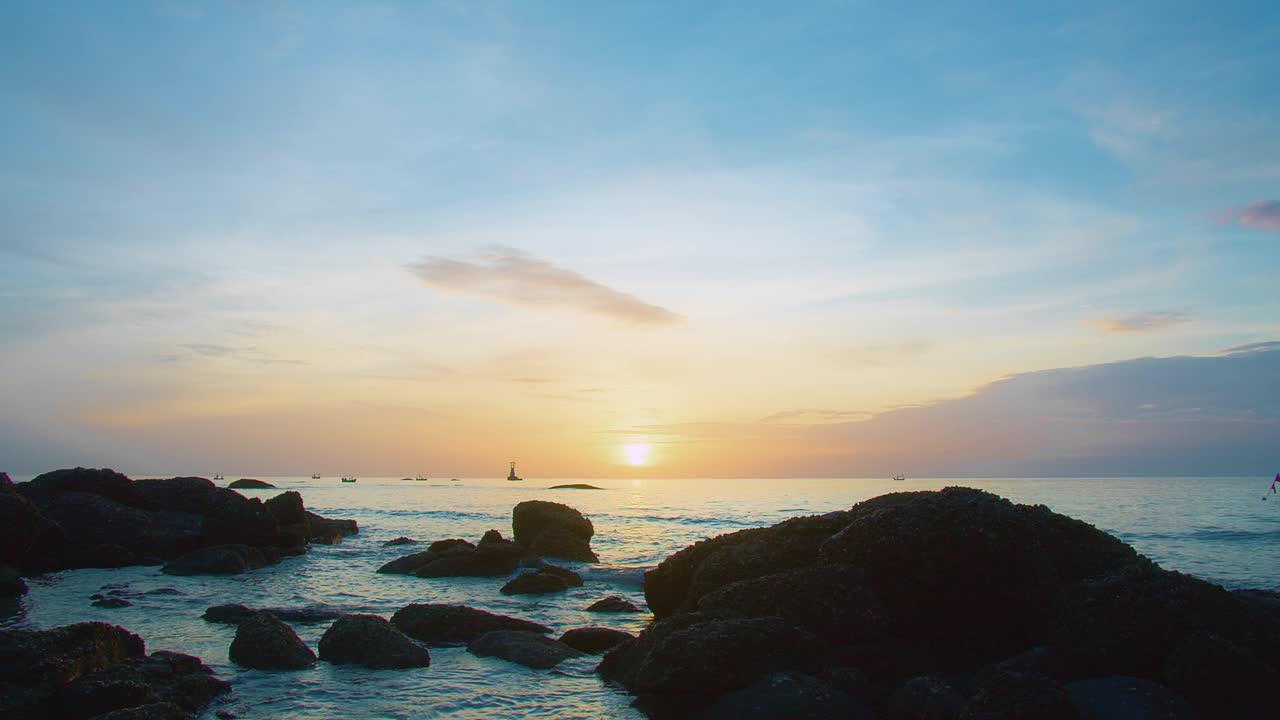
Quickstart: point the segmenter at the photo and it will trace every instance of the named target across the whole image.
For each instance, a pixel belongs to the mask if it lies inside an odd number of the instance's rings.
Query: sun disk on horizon
[[[623,446],[623,451],[625,455],[627,463],[632,466],[642,466],[647,464],[649,454],[652,448],[651,443],[632,443]]]

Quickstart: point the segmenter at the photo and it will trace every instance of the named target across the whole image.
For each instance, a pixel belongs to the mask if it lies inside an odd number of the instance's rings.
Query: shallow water
[[[617,593],[643,604],[642,572],[675,551],[704,538],[791,517],[836,510],[887,492],[965,485],[986,489],[1021,503],[1042,503],[1115,534],[1164,567],[1194,574],[1231,587],[1280,588],[1280,499],[1259,502],[1270,479],[1134,478],[1099,479],[757,480],[591,480],[605,490],[549,490],[556,480],[513,482],[490,480],[409,482],[388,478],[361,478],[357,484],[340,484],[337,479],[264,478],[279,489],[241,491],[265,499],[287,489],[300,490],[308,508],[325,516],[357,519],[362,531],[336,546],[314,546],[309,553],[245,575],[225,577],[170,577],[153,567],[69,571],[31,580],[31,592],[15,606],[0,610],[0,626],[45,628],[85,620],[103,620],[121,625],[143,636],[150,650],[167,649],[197,655],[235,686],[229,701],[210,710],[229,709],[241,718],[641,718],[625,694],[600,682],[592,672],[598,657],[569,661],[548,672],[532,670],[497,659],[473,657],[462,648],[432,649],[429,669],[375,670],[323,664],[298,673],[240,670],[226,659],[235,627],[200,620],[207,606],[235,601],[252,607],[322,605],[388,616],[412,602],[451,602],[531,619],[560,631],[596,624],[638,633],[650,616],[587,613],[582,609],[601,597]],[[600,565],[556,562],[583,573],[585,586],[554,596],[502,596],[500,578],[420,578],[374,573],[381,564],[422,548],[410,546],[382,548],[382,542],[401,535],[427,541],[457,536],[474,541],[492,527],[509,536],[511,507],[528,498],[570,503],[594,521]],[[171,587],[183,594],[134,595],[131,608],[91,608],[89,597],[106,584],[119,584],[132,593]],[[328,624],[294,626],[313,650]]]

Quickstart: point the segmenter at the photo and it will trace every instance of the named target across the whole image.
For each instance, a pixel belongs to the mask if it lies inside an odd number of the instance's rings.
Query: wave
[[[1280,541],[1280,529],[1260,531],[1231,530],[1216,528],[1197,528],[1186,532],[1164,533],[1114,533],[1127,540],[1176,540],[1218,542],[1271,542]]]

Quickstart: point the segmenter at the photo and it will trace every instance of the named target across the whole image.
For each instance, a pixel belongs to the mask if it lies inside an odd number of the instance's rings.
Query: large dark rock
[[[406,555],[386,563],[376,571],[383,574],[398,574],[411,575],[417,570],[438,558],[440,554],[429,550]]]
[[[871,720],[874,716],[864,703],[847,693],[812,676],[798,673],[775,673],[760,678],[745,688],[724,694],[711,706],[695,714],[696,720],[771,720],[782,718],[789,720],[825,720],[836,718],[843,720]]]
[[[514,508],[512,524],[515,542],[542,556],[598,563],[598,558],[589,545],[594,532],[593,524],[577,510],[563,504],[537,500],[521,502]]]
[[[587,607],[586,610],[590,612],[611,613],[637,613],[642,612],[641,608],[631,601],[619,596],[608,596]]]
[[[306,512],[301,494],[295,491],[288,491],[268,499],[264,504],[265,509],[273,516],[279,525],[298,525],[309,526],[309,520]]]
[[[61,559],[65,538],[61,527],[47,517],[26,497],[16,490],[6,474],[0,473],[0,563],[7,563],[19,571],[36,572],[61,569],[62,565]]]
[[[427,549],[433,552],[442,553],[461,548],[470,550],[476,548],[473,544],[464,539],[455,538],[453,539],[446,539],[432,542]]]
[[[236,544],[202,548],[177,558],[165,564],[161,570],[164,574],[177,575],[200,575],[237,574],[264,567],[280,561],[280,552],[273,548],[262,548]]]
[[[278,538],[278,523],[259,498],[247,498],[232,490],[218,488],[213,505],[203,519],[201,531],[206,545],[219,545],[238,544],[258,546],[276,546]]]
[[[153,703],[117,710],[96,717],[91,720],[190,720],[192,715],[179,706],[169,703]]]
[[[62,567],[117,567],[136,564],[144,557],[172,558],[199,547],[202,543],[199,517],[189,513],[174,511],[150,511],[123,504],[104,495],[75,491],[66,491],[39,498],[37,502],[42,514],[59,525],[63,534]]]
[[[319,644],[319,659],[335,664],[355,664],[373,668],[392,668],[425,667],[430,664],[430,655],[426,648],[416,643],[385,619],[375,615],[352,614],[339,617],[322,637]]]
[[[972,697],[960,716],[961,720],[1079,720],[1079,715],[1065,688],[1050,678],[1038,674],[994,670],[983,673],[978,679]]]
[[[956,720],[964,711],[967,701],[964,695],[942,676],[927,675],[912,678],[900,684],[893,692],[884,705],[884,714],[891,720]]]
[[[387,574],[410,574],[426,578],[463,576],[476,577],[492,577],[508,575],[523,566],[530,566],[538,563],[539,559],[523,547],[508,541],[483,543],[474,547],[469,544],[455,544],[442,551],[427,550],[399,558],[383,565],[377,572]]]
[[[16,486],[19,492],[38,504],[43,499],[66,492],[77,492],[95,494],[123,504],[148,509],[155,509],[147,500],[136,493],[131,479],[110,469],[93,469],[79,467],[72,469],[65,469],[48,472],[38,476],[28,482]]]
[[[216,501],[218,488],[212,481],[201,477],[176,477],[165,479],[139,479],[132,484],[135,495],[143,498],[151,505],[159,509],[203,515],[209,512]]]
[[[91,621],[44,631],[14,630],[0,631],[0,718],[51,718],[81,720],[128,708],[137,708],[167,702],[182,709],[184,717],[192,717],[217,695],[228,691],[230,685],[213,677],[197,658],[160,651],[147,657],[142,639],[120,627]],[[135,717],[160,717],[139,714]]]
[[[303,669],[315,663],[317,657],[298,636],[291,627],[268,612],[260,612],[239,623],[235,636],[229,648],[229,656],[232,661],[244,667],[259,669]]]
[[[547,594],[566,591],[570,586],[565,578],[555,574],[538,571],[536,572],[519,574],[504,585],[501,589],[501,593],[506,595],[523,594]]]
[[[621,644],[607,655],[597,670],[607,678],[617,681],[636,694],[670,694],[713,695],[747,686],[767,673],[791,671],[815,671],[818,667],[820,645],[814,637],[779,618],[707,619],[693,614],[657,621],[635,640]]]
[[[1195,720],[1196,714],[1187,701],[1175,692],[1150,680],[1123,676],[1109,676],[1070,683],[1065,688],[1081,720]]]
[[[262,613],[268,613],[279,620],[297,623],[309,624],[333,621],[347,613],[338,609],[321,606],[290,608],[273,607],[252,609],[240,604],[225,604],[208,607],[201,617],[206,621],[229,624],[239,624]]]
[[[408,636],[434,646],[448,646],[465,645],[489,632],[499,630],[518,630],[544,634],[552,632],[550,628],[530,621],[491,613],[465,606],[445,604],[412,604],[396,612],[390,621]]]
[[[241,478],[228,484],[227,488],[236,489],[273,489],[277,488],[273,484],[253,478]]]
[[[559,641],[579,651],[590,654],[600,654],[626,641],[634,639],[631,634],[616,629],[601,627],[586,627],[572,629],[566,632],[560,637]]]
[[[335,535],[343,537],[358,534],[359,530],[357,522],[351,519],[332,519],[323,517],[310,511],[307,511],[308,524],[314,536],[329,537]]]
[[[467,645],[468,652],[481,657],[496,657],[537,669],[548,669],[568,659],[584,655],[585,654],[558,641],[535,632],[516,630],[496,630],[484,634]]]
[[[403,536],[399,536],[399,537],[386,541],[382,545],[385,547],[400,546],[404,545],[417,544],[418,540]]]

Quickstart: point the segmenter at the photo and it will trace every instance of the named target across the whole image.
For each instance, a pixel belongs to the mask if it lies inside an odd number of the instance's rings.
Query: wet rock
[[[192,715],[179,706],[169,703],[153,703],[113,711],[96,717],[91,720],[190,720]]]
[[[278,523],[259,498],[247,498],[232,490],[219,489],[215,496],[215,501],[209,512],[203,517],[201,531],[207,545],[221,545],[238,544],[267,547],[276,546]]]
[[[457,539],[455,538],[436,541],[431,543],[427,549],[433,552],[440,553],[445,553],[452,550],[461,549],[474,550],[475,546],[464,539]]]
[[[608,679],[616,680],[636,694],[695,694],[712,695],[744,687],[768,673],[790,671],[811,672],[817,670],[820,645],[815,637],[777,618],[707,619],[694,614],[657,621],[635,640],[621,644],[606,656],[597,670]]]
[[[978,679],[973,695],[960,716],[961,720],[1079,720],[1079,715],[1064,687],[1044,675],[995,670],[986,672]]]
[[[239,623],[234,639],[229,647],[229,656],[232,661],[244,667],[259,669],[300,669],[309,667],[316,662],[316,656],[298,636],[291,627],[268,612],[259,612]]]
[[[61,694],[68,685],[82,676],[142,657],[146,652],[142,639],[122,628],[99,622],[86,622],[43,631],[23,630],[0,630],[0,708],[0,717],[12,718],[64,717]]]
[[[430,551],[423,551],[398,558],[382,565],[376,572],[384,574],[402,574],[409,575],[413,573],[439,557],[438,553]]]
[[[359,533],[357,521],[350,519],[332,519],[323,517],[307,510],[306,514],[313,533],[335,532],[342,536],[354,535]]]
[[[151,717],[141,709],[147,706],[167,703],[182,709],[188,718],[196,715],[215,698],[230,691],[230,684],[213,676],[212,671],[195,657],[173,652],[157,651],[144,658],[138,658],[85,675],[70,683],[60,693],[61,717],[90,717],[109,711],[131,708],[138,709],[138,717]],[[157,708],[145,712],[158,712]]]
[[[520,567],[536,564],[541,560],[524,548],[514,543],[504,541],[484,543],[473,549],[462,547],[456,547],[444,553],[436,553],[434,558],[412,570],[413,575],[426,578],[463,576],[476,577],[492,577],[508,575]]]
[[[264,507],[275,519],[278,525],[300,525],[305,527],[310,525],[301,494],[295,491],[287,491],[264,501]]]
[[[127,505],[102,495],[76,491],[64,491],[38,500],[41,513],[61,528],[62,542],[60,567],[121,567],[138,563],[144,555],[171,558],[199,547],[202,542],[199,516],[173,511],[150,511]]]
[[[1109,676],[1070,683],[1066,686],[1067,693],[1082,720],[1195,720],[1196,714],[1184,697],[1160,684],[1145,679],[1123,676]]]
[[[577,510],[563,504],[537,500],[521,502],[514,508],[512,524],[515,542],[542,556],[598,563],[598,558],[589,545],[594,532],[593,524]]]
[[[561,578],[569,587],[581,587],[583,584],[583,580],[580,574],[568,569],[545,563],[537,566],[537,572],[543,574],[552,575]]]
[[[110,608],[119,608],[128,607],[132,605],[130,601],[117,597],[106,597],[94,601],[90,604],[95,607]]]
[[[959,718],[967,703],[965,696],[946,680],[940,676],[927,675],[912,678],[900,684],[893,692],[885,704],[885,713],[890,720],[955,720]]]
[[[809,675],[794,673],[777,673],[761,677],[745,688],[724,694],[710,707],[694,715],[697,720],[771,720],[785,717],[789,720],[825,720],[838,717],[844,720],[872,720],[873,714],[860,700]]]
[[[495,614],[465,606],[446,604],[412,604],[396,612],[391,619],[392,623],[408,636],[434,646],[448,646],[465,645],[487,633],[499,630],[515,630],[546,634],[551,632],[550,628],[527,620]]]
[[[61,469],[42,474],[25,483],[16,486],[19,492],[38,504],[44,499],[67,492],[88,493],[110,499],[122,504],[147,509],[153,509],[149,502],[135,494],[132,480],[126,476],[107,468],[97,469],[79,467],[72,469]]]
[[[538,633],[518,630],[496,630],[484,634],[467,645],[468,652],[481,657],[496,657],[537,669],[548,669],[568,659],[583,656],[583,653],[569,646]]]
[[[0,562],[0,597],[14,597],[28,593],[28,588],[24,581],[13,568],[6,564]]]
[[[507,542],[505,540],[499,531],[492,529],[485,532],[478,544],[484,544],[494,542]]]
[[[631,601],[619,596],[608,596],[587,607],[586,610],[590,612],[613,613],[637,613],[642,612],[641,608]]]
[[[501,589],[502,594],[506,595],[523,594],[547,594],[566,591],[570,585],[564,578],[554,574],[538,571],[536,572],[519,574],[504,585]]]
[[[348,613],[341,610],[323,606],[288,608],[273,607],[253,609],[240,604],[225,604],[208,607],[202,616],[205,621],[229,624],[238,624],[261,613],[268,613],[279,620],[296,623],[308,624],[332,621]]]
[[[256,479],[250,478],[241,478],[228,484],[227,488],[236,489],[274,489],[277,487],[270,483]]]
[[[389,540],[383,543],[383,547],[417,544],[417,540],[407,537],[402,536]]]
[[[160,572],[172,575],[204,575],[237,574],[264,567],[279,562],[280,554],[273,548],[261,548],[244,545],[222,545],[200,549],[177,558],[164,565]]]
[[[335,664],[355,664],[373,668],[392,668],[425,667],[430,664],[430,655],[426,648],[417,644],[385,619],[375,615],[353,614],[339,617],[322,637],[319,644],[319,659]]]
[[[572,629],[566,632],[560,637],[559,641],[575,649],[588,654],[599,654],[614,647],[623,642],[634,639],[631,634],[616,629],[600,627],[585,627]]]
[[[330,526],[326,526],[311,531],[310,542],[314,544],[331,545],[337,545],[341,543],[346,535],[338,528]]]
[[[133,488],[135,494],[143,498],[152,506],[159,509],[201,515],[207,514],[217,501],[219,488],[209,479],[198,477],[177,477],[165,479],[145,479],[134,481]]]
[[[30,500],[16,490],[6,474],[0,473],[0,564],[8,564],[18,571],[38,572],[60,568],[64,541],[63,531],[56,523],[44,516]]]

